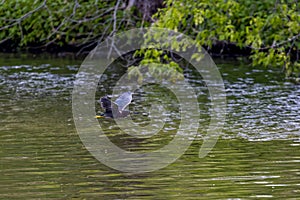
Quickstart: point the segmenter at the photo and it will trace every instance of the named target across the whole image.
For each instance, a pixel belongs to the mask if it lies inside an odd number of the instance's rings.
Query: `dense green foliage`
[[[241,0],[164,0],[164,6],[153,17],[151,26],[165,28],[184,33],[193,37],[198,45],[203,45],[206,49],[217,48],[221,55],[225,47],[233,44],[237,49],[248,50],[253,65],[274,66],[284,67],[287,74],[300,71],[300,65],[299,61],[300,53],[300,6],[296,0],[267,0],[263,1]],[[106,37],[122,31],[137,27],[146,27],[150,25],[150,21],[144,20],[137,8],[133,6],[128,9],[128,1],[122,0],[90,0],[86,1],[80,0],[71,1],[63,0],[13,0],[11,1],[4,1],[0,7],[0,48],[4,49],[25,50],[32,47],[39,50],[54,50],[60,47],[67,51],[71,49],[79,53],[88,50]],[[143,62],[157,60],[157,57],[163,58],[165,64],[172,61],[164,53],[151,51],[146,54]],[[184,48],[174,40],[172,45],[178,48]],[[135,1],[144,3],[146,8],[150,1]],[[139,56],[143,55],[139,52]]]
[[[203,0],[199,1],[189,0],[167,0],[165,8],[160,10],[156,15],[157,21],[153,26],[166,28],[185,33],[194,37],[199,44],[209,48],[216,44],[221,42],[225,46],[229,44],[233,44],[242,49],[248,47],[251,51],[251,60],[254,65],[273,66],[281,66],[285,68],[287,73],[299,71],[300,67],[299,59],[300,41],[300,5],[295,0],[281,1],[268,0],[264,1],[238,0]]]
[[[92,0],[86,1],[80,0],[76,1],[56,0],[39,1],[33,0],[13,0],[11,1],[5,1],[0,7],[0,44],[7,42],[22,49],[29,47],[43,48],[59,46],[84,47],[95,44],[100,40],[116,31],[128,29],[135,27],[140,26],[141,21],[132,18],[132,15],[125,8],[120,0],[117,5],[115,1],[98,1]]]

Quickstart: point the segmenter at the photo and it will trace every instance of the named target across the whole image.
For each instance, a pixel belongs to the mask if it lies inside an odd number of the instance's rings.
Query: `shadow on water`
[[[7,58],[0,61],[0,105],[1,109],[0,144],[0,197],[4,199],[45,199],[49,198],[62,199],[160,199],[178,198],[185,199],[277,198],[296,198],[300,196],[300,172],[299,168],[300,160],[300,86],[285,82],[282,73],[276,70],[252,68],[235,62],[217,62],[225,82],[228,105],[228,115],[223,134],[209,156],[199,160],[198,153],[205,130],[199,130],[199,135],[182,157],[167,167],[157,171],[143,174],[128,174],[119,172],[103,165],[86,150],[76,132],[72,117],[71,106],[71,98],[73,82],[81,61],[51,59],[53,60]],[[167,91],[154,85],[150,86],[152,93],[146,88],[139,92],[130,108],[138,113],[132,119],[145,126],[149,120],[147,98],[155,99],[168,107],[167,124],[160,134],[147,139],[136,139],[120,132],[113,120],[99,120],[111,140],[121,147],[130,151],[150,151],[166,144],[172,139],[180,122],[177,105],[169,95],[162,96]],[[209,100],[205,86],[200,77],[191,71],[186,71],[190,82],[194,86],[198,96],[202,127],[206,126],[209,119]],[[110,91],[108,87],[110,83],[107,79],[103,88],[99,87],[97,98]],[[108,72],[117,77],[119,73]]]

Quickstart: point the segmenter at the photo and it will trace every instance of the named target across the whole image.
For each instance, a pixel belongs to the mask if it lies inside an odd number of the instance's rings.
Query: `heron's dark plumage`
[[[124,109],[131,103],[132,99],[132,93],[130,92],[126,92],[124,93],[123,93],[117,98],[115,102],[112,102],[108,96],[101,97],[99,102],[104,110],[105,111],[102,115],[102,116],[112,118],[119,118],[128,116],[130,113],[129,111],[125,110]]]

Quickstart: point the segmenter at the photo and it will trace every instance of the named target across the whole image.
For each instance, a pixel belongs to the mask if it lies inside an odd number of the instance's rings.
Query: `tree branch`
[[[117,49],[114,47],[115,46],[114,43],[114,38],[116,31],[117,16],[117,12],[119,4],[120,4],[120,0],[118,0],[115,7],[113,15],[113,29],[110,35],[113,37],[111,37],[112,39],[110,49],[108,55],[108,57],[110,57],[112,50],[113,47],[115,48],[113,49]]]

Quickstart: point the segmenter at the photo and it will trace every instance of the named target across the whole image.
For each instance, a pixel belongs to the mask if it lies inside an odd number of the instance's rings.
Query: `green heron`
[[[101,97],[99,101],[98,101],[101,105],[101,107],[106,111],[102,114],[95,117],[97,118],[105,117],[112,118],[120,118],[128,116],[130,113],[129,111],[125,110],[124,109],[131,103],[132,99],[132,92],[127,92],[123,93],[117,98],[115,102],[112,102],[108,96]]]

